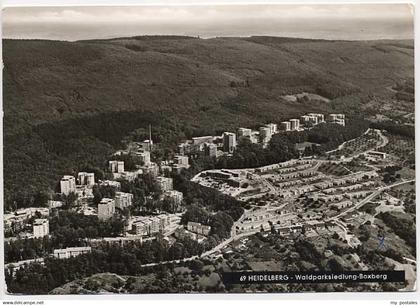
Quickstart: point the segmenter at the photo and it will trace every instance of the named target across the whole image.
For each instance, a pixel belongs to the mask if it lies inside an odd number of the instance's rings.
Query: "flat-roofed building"
[[[161,192],[171,191],[173,188],[173,179],[168,177],[167,177],[160,176],[156,178],[156,180],[158,187]]]
[[[292,131],[295,130],[299,130],[300,126],[300,122],[299,119],[291,119],[289,120],[290,122],[290,128]]]
[[[211,143],[213,140],[213,136],[201,136],[199,137],[192,137],[192,144],[194,145],[198,145],[206,143]]]
[[[118,208],[123,209],[128,207],[132,205],[133,195],[134,194],[122,192],[116,192],[115,195],[115,206]]]
[[[48,205],[49,209],[59,208],[63,206],[63,202],[62,201],[54,200],[48,200]]]
[[[98,205],[98,218],[101,220],[106,220],[111,219],[115,212],[115,201],[114,199],[106,198],[102,198],[102,199]]]
[[[134,222],[133,222],[132,226],[137,236],[138,235],[143,236],[155,234],[160,232],[161,225],[161,221],[159,218],[155,217],[145,217],[141,219]]]
[[[144,151],[151,151],[153,147],[153,141],[147,139],[140,143],[140,149]]]
[[[178,152],[180,155],[184,155],[190,153],[192,149],[192,147],[191,149],[192,144],[188,142],[183,142],[185,143],[180,143],[178,146]]]
[[[343,114],[329,114],[328,118],[330,123],[339,124],[337,125],[345,126],[345,115]]]
[[[105,181],[101,181],[100,180],[99,185],[104,186],[109,186],[113,187],[117,189],[120,189],[121,187],[121,183],[117,181],[111,180],[103,180]]]
[[[304,124],[309,122],[310,120],[310,116],[308,115],[303,115],[300,117],[300,121]]]
[[[326,122],[325,121],[324,114],[316,113],[309,113],[308,115],[312,117],[316,117],[317,119],[317,124],[322,123]]]
[[[189,157],[187,156],[180,155],[176,155],[173,160],[175,162],[173,163],[183,167],[188,168],[189,166]]]
[[[137,221],[132,224],[133,230],[134,230],[136,235],[145,236],[149,235],[150,233],[149,226],[149,222],[140,220],[141,221]]]
[[[265,144],[269,142],[272,136],[271,129],[269,127],[263,126],[259,128],[260,139],[262,143],[266,143]]]
[[[195,233],[206,236],[209,235],[210,231],[211,231],[211,227],[206,225],[202,225],[201,223],[195,222],[188,222],[187,226],[187,230],[192,232]]]
[[[223,150],[228,153],[233,153],[237,145],[236,138],[236,134],[231,132],[224,132],[223,135]]]
[[[113,161],[109,161],[109,170],[113,173],[120,173],[124,172],[124,161],[120,161],[114,160]]]
[[[78,182],[80,185],[84,185],[89,186],[89,187],[94,186],[95,182],[94,173],[80,172],[78,174]]]
[[[135,154],[136,157],[138,157],[140,163],[145,166],[149,166],[151,162],[151,160],[150,151],[137,151]]]
[[[48,219],[35,219],[33,225],[33,234],[35,238],[41,238],[49,234],[49,223]]]
[[[141,169],[143,173],[144,174],[148,174],[154,177],[158,176],[159,172],[159,167],[157,163],[153,162],[151,162],[150,165],[146,166],[142,166]]]
[[[60,187],[61,193],[65,195],[69,195],[70,193],[74,193],[76,190],[76,182],[75,177],[69,175],[65,175],[60,181]]]
[[[291,123],[288,121],[283,121],[285,122],[281,122],[280,125],[280,129],[284,131],[290,131],[291,129]]]
[[[164,193],[164,197],[174,201],[174,202],[176,205],[180,205],[182,203],[183,197],[183,193],[175,190],[170,190],[172,191],[167,191]]]
[[[247,128],[238,128],[237,132],[238,138],[243,137],[251,137],[252,131],[251,129]]]
[[[267,123],[269,124],[265,124],[264,126],[269,128],[270,130],[271,135],[273,135],[277,133],[278,131],[278,125],[274,123]]]
[[[55,258],[62,259],[67,259],[73,257],[80,256],[78,255],[86,254],[91,252],[91,247],[68,247],[70,248],[60,249],[55,249],[53,253],[53,255]]]
[[[213,143],[207,143],[209,144],[205,144],[204,148],[204,152],[206,156],[213,157],[217,157],[218,153],[217,149],[217,145]]]

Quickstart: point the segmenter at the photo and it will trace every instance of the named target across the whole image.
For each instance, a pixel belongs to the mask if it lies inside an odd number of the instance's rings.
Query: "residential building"
[[[139,158],[139,162],[143,165],[145,166],[149,166],[151,164],[151,160],[150,151],[139,151],[135,153],[135,156]]]
[[[126,208],[132,205],[133,195],[134,194],[122,192],[116,192],[115,195],[115,207],[122,209]]]
[[[133,222],[132,226],[137,236],[138,235],[143,236],[155,234],[161,232],[162,232],[162,228],[161,219],[156,216],[152,217],[143,217],[137,221]]]
[[[185,155],[190,153],[191,151],[191,145],[192,147],[191,143],[187,142],[185,142],[178,145],[178,153],[181,155]]]
[[[317,119],[317,124],[322,123],[326,122],[325,121],[324,114],[316,113],[309,113],[308,116],[312,117],[316,117]]]
[[[60,187],[61,193],[65,195],[69,195],[70,193],[74,193],[76,190],[76,184],[75,177],[69,175],[66,175],[61,179],[60,183]]]
[[[124,172],[124,161],[119,161],[113,160],[115,161],[109,161],[109,170],[113,173],[120,173]]]
[[[292,131],[295,130],[299,130],[300,126],[300,122],[299,119],[291,119],[289,120],[290,122],[290,128]]]
[[[101,181],[100,180],[99,185],[104,186],[109,186],[113,187],[117,189],[120,189],[121,187],[121,183],[117,181],[111,180],[103,180],[105,181]]]
[[[53,255],[55,258],[62,259],[67,259],[73,257],[80,256],[78,255],[86,254],[91,252],[91,247],[68,247],[70,248],[60,249],[55,249],[53,253]]]
[[[305,124],[309,122],[311,117],[308,115],[302,115],[300,118],[301,123]]]
[[[193,222],[188,222],[187,226],[187,230],[191,231],[191,232],[206,236],[208,236],[211,230],[211,227],[206,225],[202,225],[201,223]]]
[[[192,144],[195,145],[200,145],[205,143],[209,143],[213,142],[213,136],[203,136],[199,137],[193,137],[192,140]]]
[[[280,125],[280,129],[284,131],[290,131],[291,129],[291,122],[287,121],[283,121],[285,122],[281,122]]]
[[[75,194],[76,193],[78,197],[78,199],[85,198],[92,198],[94,197],[93,192],[93,188],[89,186],[85,185],[77,185]]]
[[[115,200],[113,199],[107,198],[103,198],[98,205],[98,218],[101,220],[107,220],[111,218],[114,215],[115,211]]]
[[[146,140],[145,139],[142,143],[141,141],[141,145],[140,149],[144,151],[148,151],[150,152],[152,150],[153,146],[153,141],[150,139]]]
[[[113,173],[113,178],[116,179],[121,179],[129,181],[134,181],[138,176],[143,174],[143,169],[145,167],[141,167],[143,168],[139,169],[131,171],[125,171],[121,173]]]
[[[229,153],[233,153],[235,149],[237,144],[236,139],[236,134],[234,133],[228,132],[224,132],[223,135],[223,149],[224,151]]]
[[[41,238],[49,234],[49,223],[48,219],[35,219],[33,225],[33,234],[35,238]]]
[[[237,134],[238,136],[238,138],[243,137],[251,137],[252,131],[251,129],[247,128],[238,128]]]
[[[259,128],[259,130],[260,138],[261,142],[265,144],[269,142],[272,136],[271,130],[270,127],[263,126]]]
[[[78,181],[79,185],[85,185],[90,187],[94,186],[95,182],[94,173],[80,172],[78,174]]]
[[[142,167],[143,171],[143,174],[147,173],[154,177],[158,176],[159,172],[159,167],[157,163],[151,162],[150,166],[144,167]]]
[[[187,156],[180,155],[176,155],[173,160],[175,162],[173,163],[179,166],[179,167],[188,168],[189,166],[189,157]]]
[[[169,198],[174,201],[174,202],[176,205],[180,205],[182,203],[183,197],[183,193],[175,190],[169,190],[171,191],[167,191],[164,193],[164,197]]]
[[[365,153],[366,156],[382,159],[386,159],[387,155],[388,154],[384,152],[374,151],[369,151]]]
[[[332,123],[337,124],[343,126],[345,126],[345,115],[343,114],[329,114],[329,122]]]
[[[204,152],[206,156],[213,157],[217,157],[217,145],[212,143],[206,143],[204,147]]]
[[[48,200],[48,205],[49,209],[59,208],[63,206],[63,202],[61,201],[52,200]]]
[[[277,133],[278,132],[278,128],[277,124],[271,123],[269,123],[265,125],[264,126],[269,128],[270,130],[271,135],[273,135]]]
[[[168,177],[166,177],[160,176],[156,178],[157,186],[158,184],[158,189],[162,192],[171,191],[173,188],[173,179]]]
[[[21,230],[25,228],[26,224],[30,222],[36,215],[40,215],[43,217],[49,217],[49,208],[36,208],[32,207],[32,208],[19,209],[11,213],[6,213],[3,218],[4,222],[4,230],[7,232],[11,231],[12,232],[16,232]]]

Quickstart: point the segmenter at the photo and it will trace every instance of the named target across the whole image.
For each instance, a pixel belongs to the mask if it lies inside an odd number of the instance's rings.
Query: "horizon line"
[[[343,39],[321,38],[313,38],[293,36],[284,36],[262,35],[236,36],[215,36],[203,37],[199,35],[193,36],[189,35],[167,34],[143,34],[145,35],[120,36],[105,38],[78,39],[76,40],[57,39],[41,38],[26,38],[6,37],[2,37],[2,40],[34,41],[46,41],[69,42],[78,42],[101,41],[108,41],[122,39],[134,39],[138,37],[154,37],[158,38],[171,37],[208,40],[213,39],[221,39],[225,38],[238,39],[258,37],[273,38],[282,38],[287,39],[321,41],[332,42],[336,41],[347,42],[377,41],[384,41],[388,40],[393,41],[403,40],[408,41],[414,41],[416,37],[408,38],[389,38],[367,39]]]

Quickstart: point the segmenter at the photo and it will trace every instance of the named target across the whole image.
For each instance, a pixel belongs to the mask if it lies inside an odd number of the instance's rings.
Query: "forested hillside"
[[[33,205],[38,191],[53,191],[58,178],[65,173],[74,173],[87,167],[102,167],[108,155],[119,145],[122,138],[132,131],[152,123],[157,139],[174,144],[177,140],[195,135],[213,134],[243,126],[251,127],[268,121],[277,122],[312,111],[343,111],[349,115],[360,111],[360,106],[372,96],[385,97],[394,94],[386,88],[414,76],[414,49],[412,41],[369,41],[365,42],[310,40],[270,37],[228,38],[203,39],[177,36],[145,36],[140,37],[74,42],[35,40],[3,40],[4,72],[4,170],[6,207]],[[287,100],[284,96],[303,92],[316,93],[328,100],[300,99],[296,101]]]

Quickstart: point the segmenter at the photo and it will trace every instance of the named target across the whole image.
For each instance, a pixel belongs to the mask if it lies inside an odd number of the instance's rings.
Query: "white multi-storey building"
[[[204,152],[206,156],[213,157],[217,157],[217,145],[213,143],[207,143],[209,144],[205,144],[204,148]]]
[[[290,131],[291,129],[291,123],[288,121],[283,121],[285,122],[281,122],[280,127],[281,125],[281,130],[286,131]]]
[[[170,191],[173,189],[173,179],[168,177],[167,177],[160,176],[156,178],[156,180],[159,190],[163,192]]]
[[[170,198],[172,200],[178,205],[182,203],[183,197],[183,193],[175,190],[170,190],[172,191],[166,191],[164,194],[164,195],[166,198]]]
[[[91,247],[68,247],[70,248],[60,249],[55,249],[53,253],[53,255],[55,258],[62,259],[66,259],[91,252]]]
[[[80,185],[93,186],[95,183],[94,173],[80,172],[78,174],[78,182]]]
[[[237,133],[238,137],[251,137],[252,131],[251,129],[247,128],[238,128],[238,129]]]
[[[228,132],[224,132],[223,135],[223,149],[224,151],[229,153],[233,153],[237,145],[236,138],[236,134],[234,133]]]
[[[270,140],[272,136],[271,129],[269,127],[263,126],[259,128],[260,139],[262,143],[268,143]]]
[[[124,172],[124,161],[119,161],[113,160],[115,161],[109,161],[109,170],[113,173],[120,173]]]
[[[98,218],[101,220],[107,220],[109,219],[114,215],[115,211],[115,200],[108,198],[103,198],[99,204],[98,205]]]
[[[149,166],[151,163],[150,151],[139,151],[134,154],[138,157],[139,157],[140,161],[141,162],[142,162],[144,166]]]
[[[60,182],[60,187],[61,193],[65,195],[69,195],[70,193],[74,193],[76,190],[76,184],[75,177],[68,175],[64,175]]]
[[[270,130],[271,135],[273,135],[277,133],[278,131],[278,125],[273,123],[269,123],[265,125],[264,126],[269,128]]]
[[[337,124],[343,126],[345,126],[345,115],[343,114],[329,114],[329,122],[332,123]]]
[[[133,195],[134,194],[122,192],[116,192],[115,195],[115,206],[118,208],[122,209],[127,208],[127,207],[132,205]]]
[[[289,120],[290,122],[290,126],[292,131],[295,130],[299,130],[300,126],[300,122],[299,119],[291,119]]]
[[[35,219],[33,225],[33,234],[35,238],[41,238],[49,234],[49,223],[48,219]]]

